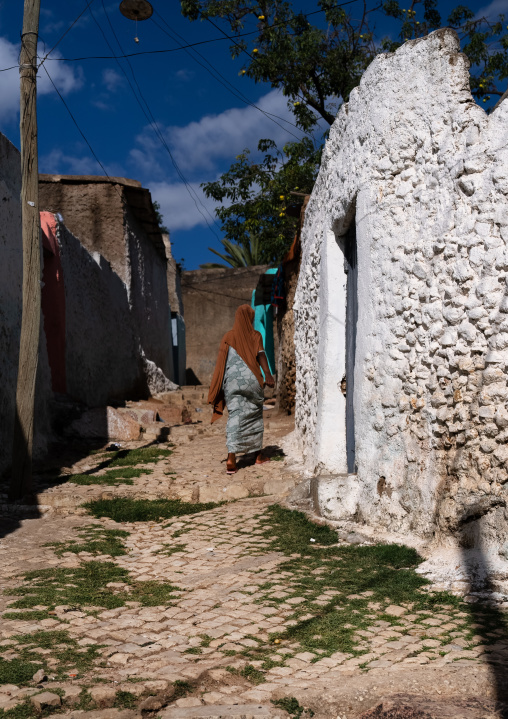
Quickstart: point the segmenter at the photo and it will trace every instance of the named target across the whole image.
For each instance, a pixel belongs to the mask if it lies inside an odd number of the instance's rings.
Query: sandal
[[[270,458],[268,457],[263,457],[263,459],[261,459],[258,457],[255,462],[256,465],[260,465],[270,461]]]
[[[236,465],[234,466],[227,466],[226,472],[229,476],[238,472],[238,469]]]

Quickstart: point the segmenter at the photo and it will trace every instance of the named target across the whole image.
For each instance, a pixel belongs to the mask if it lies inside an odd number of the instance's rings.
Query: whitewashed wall
[[[296,436],[310,474],[336,475],[323,511],[333,518],[351,517],[394,531],[459,538],[464,546],[477,544],[480,532],[484,540],[499,545],[506,533],[505,512],[508,482],[508,387],[508,100],[489,116],[471,98],[467,57],[460,53],[457,35],[447,28],[402,46],[395,54],[377,56],[340,112],[330,132],[319,177],[308,205],[302,239],[303,256],[295,303],[297,374]],[[346,477],[345,448],[345,403],[339,385],[344,372],[345,279],[341,238],[354,220],[357,228],[359,280],[359,312],[355,374],[355,420],[358,475]]]

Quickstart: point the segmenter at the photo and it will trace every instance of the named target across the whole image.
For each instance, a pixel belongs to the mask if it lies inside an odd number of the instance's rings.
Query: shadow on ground
[[[282,448],[276,445],[271,445],[263,448],[263,455],[267,457],[272,461],[280,461],[286,456]],[[240,469],[256,465],[256,459],[259,453],[257,452],[245,454],[237,460],[237,468]]]

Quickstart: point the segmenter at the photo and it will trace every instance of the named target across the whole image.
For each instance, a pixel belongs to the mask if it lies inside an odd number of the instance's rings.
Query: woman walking
[[[255,464],[261,464],[270,460],[261,453],[263,438],[263,418],[264,384],[273,387],[274,381],[268,366],[261,335],[253,328],[254,310],[245,303],[237,309],[233,329],[226,333],[222,339],[208,397],[208,403],[213,405],[212,423],[221,417],[226,405],[228,410],[226,441],[228,451],[227,466],[227,474],[237,473],[236,454],[240,452],[259,452]],[[260,367],[264,370],[265,381],[261,373]]]

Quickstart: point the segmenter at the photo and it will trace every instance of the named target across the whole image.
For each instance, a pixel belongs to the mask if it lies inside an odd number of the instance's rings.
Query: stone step
[[[189,707],[181,707],[171,706],[159,712],[158,716],[162,719],[254,719],[258,717],[271,717],[271,719],[281,719],[287,716],[286,712],[277,711],[269,705],[255,704],[236,705],[230,704],[225,705],[212,705]]]
[[[204,433],[204,428],[199,424],[184,424],[182,425],[171,426],[169,434],[170,440],[178,441],[179,443],[192,441],[197,436]]]

